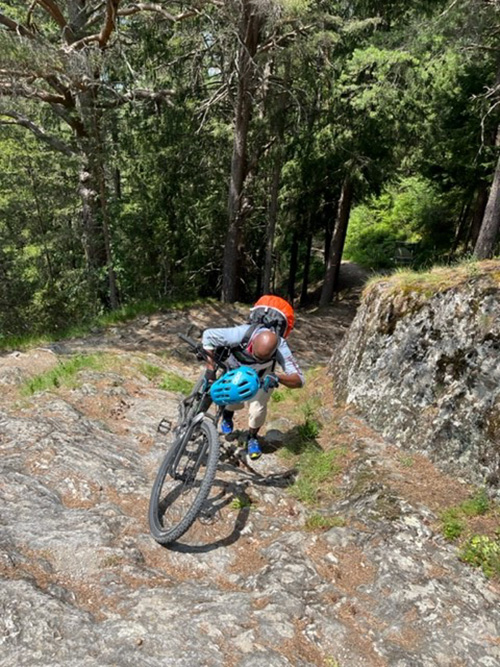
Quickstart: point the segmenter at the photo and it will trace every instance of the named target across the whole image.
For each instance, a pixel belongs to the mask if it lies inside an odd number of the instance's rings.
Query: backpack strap
[[[246,349],[253,335],[258,328],[263,326],[261,322],[257,322],[250,325],[243,338],[239,344],[238,344],[242,349]]]
[[[245,333],[241,342],[231,348],[231,351],[235,357],[240,363],[247,364],[253,364],[257,363],[254,357],[246,351],[246,349],[252,337],[257,329],[262,328],[267,328],[266,324],[257,321],[256,323],[250,324],[248,329]],[[270,371],[274,371],[276,360],[276,350],[272,358],[273,363]]]
[[[231,347],[231,351],[235,357],[240,363],[247,364],[255,363],[255,359],[246,350],[247,347],[253,335],[258,328],[262,327],[262,323],[255,323],[250,325],[248,329],[245,333],[243,339],[238,343]]]

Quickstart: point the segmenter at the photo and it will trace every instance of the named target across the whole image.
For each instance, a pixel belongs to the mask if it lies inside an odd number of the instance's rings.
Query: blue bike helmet
[[[260,381],[256,371],[248,367],[239,367],[239,368],[228,371],[218,380],[212,384],[210,391],[212,400],[218,405],[227,405],[249,400],[256,394],[260,387]]]

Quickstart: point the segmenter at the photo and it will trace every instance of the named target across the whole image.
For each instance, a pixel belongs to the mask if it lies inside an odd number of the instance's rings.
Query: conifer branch
[[[4,14],[0,12],[0,25],[4,25],[8,30],[15,33],[20,36],[29,38],[30,39],[36,39],[36,35],[31,31],[21,24],[8,17]]]
[[[5,82],[0,82],[0,96],[21,97],[25,99],[37,99],[52,104],[56,104],[67,105],[67,99],[65,96],[52,93],[43,90],[30,87],[22,83],[17,83]]]
[[[47,133],[46,130],[21,114],[17,112],[8,110],[10,111],[0,111],[0,125],[15,125],[23,127],[27,129],[35,135],[39,139],[43,141],[57,151],[69,156],[75,154],[71,147],[59,139]],[[13,120],[2,120],[1,116],[12,119]]]
[[[67,22],[62,12],[54,0],[35,0],[32,5],[38,4],[50,15],[61,29],[65,29],[67,26]]]
[[[107,0],[106,5],[106,16],[104,25],[99,35],[98,39],[100,48],[103,48],[107,45],[108,41],[116,26],[116,21],[118,9],[121,0]]]
[[[136,89],[130,91],[123,95],[116,95],[115,100],[101,101],[96,105],[101,109],[112,108],[116,108],[128,103],[140,100],[143,101],[152,101],[158,103],[163,102],[170,106],[173,106],[171,99],[175,91],[165,89],[157,91],[154,91],[146,89]],[[114,90],[113,93],[117,94]]]

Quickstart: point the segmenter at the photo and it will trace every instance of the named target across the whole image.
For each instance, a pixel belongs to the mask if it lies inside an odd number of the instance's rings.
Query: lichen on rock
[[[472,268],[443,269],[427,274],[400,274],[372,283],[367,289],[355,319],[346,336],[341,354],[331,364],[337,396],[356,406],[374,428],[404,448],[424,452],[445,468],[475,483],[487,483],[492,490],[500,484],[500,261],[476,263]]]

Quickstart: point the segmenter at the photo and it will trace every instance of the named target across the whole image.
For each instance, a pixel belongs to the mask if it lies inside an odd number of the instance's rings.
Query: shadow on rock
[[[316,439],[317,429],[307,422],[305,423],[296,425],[284,432],[277,429],[272,429],[267,432],[265,437],[261,443],[263,452],[268,454],[277,452],[281,450],[295,456],[299,456],[305,452],[315,451],[319,452],[324,451]]]
[[[164,546],[169,550],[186,553],[206,553],[222,547],[226,547],[236,542],[246,527],[254,502],[247,492],[247,487],[286,488],[294,483],[297,472],[295,468],[268,474],[261,473],[244,460],[245,456],[237,456],[238,451],[229,458],[223,458],[218,468],[218,475],[212,486],[210,494],[193,526],[178,541]]]

